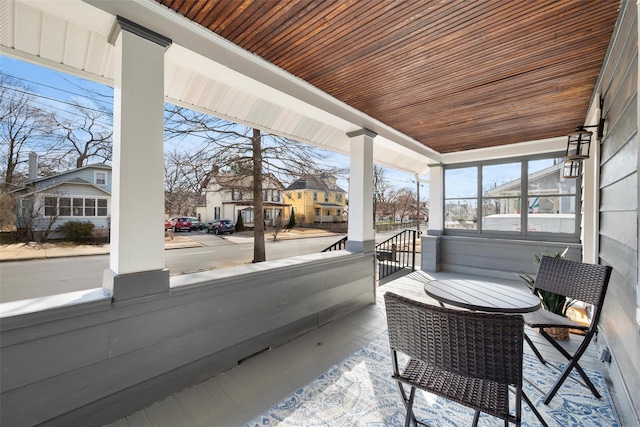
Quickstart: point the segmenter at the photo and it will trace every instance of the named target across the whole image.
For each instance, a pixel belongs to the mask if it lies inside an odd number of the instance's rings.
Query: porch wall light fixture
[[[565,160],[563,170],[563,177],[571,179],[577,178],[581,175],[583,162],[578,160]]]
[[[590,151],[591,139],[593,132],[586,130],[588,128],[597,128],[597,140],[601,141],[603,134],[605,119],[601,117],[597,125],[589,126],[579,126],[576,131],[568,135],[567,149],[564,162],[563,175],[564,178],[576,178],[580,176],[582,172],[582,165],[583,161],[589,158]]]
[[[582,161],[590,157],[589,156],[591,138],[593,133],[585,129],[585,126],[579,126],[576,131],[568,135],[568,140],[565,161]]]

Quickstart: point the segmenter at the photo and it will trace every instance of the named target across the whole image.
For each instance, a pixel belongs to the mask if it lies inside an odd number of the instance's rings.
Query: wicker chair
[[[544,399],[544,403],[548,405],[574,368],[582,378],[585,386],[589,388],[595,397],[600,398],[601,396],[578,363],[597,331],[597,327],[608,284],[612,269],[608,266],[583,263],[543,255],[535,281],[536,289],[549,291],[593,305],[593,312],[590,324],[586,326],[567,318],[542,309],[532,313],[524,314],[525,324],[533,328],[539,328],[540,334],[556,348],[569,362],[561,372],[562,373]],[[546,330],[546,328],[565,327],[584,331],[585,335],[583,341],[573,355],[569,354]],[[525,335],[525,339],[541,362],[547,363],[529,337]]]
[[[449,309],[425,304],[388,292],[385,295],[389,339],[392,356],[393,377],[397,382],[407,412],[405,426],[424,424],[417,421],[413,411],[413,407],[416,389],[422,389],[475,409],[473,425],[477,425],[481,411],[489,414],[520,426],[522,399],[529,405],[543,426],[547,425],[522,389],[523,333],[524,326],[522,317],[518,315],[501,315]],[[515,415],[509,412],[509,386],[515,387]],[[409,356],[409,360],[400,372],[398,352]],[[409,393],[403,384],[410,386]]]

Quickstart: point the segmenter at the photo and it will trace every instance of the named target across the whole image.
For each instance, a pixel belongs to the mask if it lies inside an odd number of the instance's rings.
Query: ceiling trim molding
[[[541,140],[512,144],[459,152],[443,154],[441,159],[443,165],[450,164],[463,163],[495,159],[500,159],[556,152],[566,149],[566,137],[555,137]]]
[[[347,137],[352,138],[363,135],[372,138],[374,138],[379,135],[377,133],[366,128],[364,128],[354,131],[347,132]]]
[[[165,49],[172,44],[172,40],[154,31],[148,29],[136,23],[118,15],[110,32],[107,39],[110,44],[115,45],[118,36],[123,30],[159,45]]]

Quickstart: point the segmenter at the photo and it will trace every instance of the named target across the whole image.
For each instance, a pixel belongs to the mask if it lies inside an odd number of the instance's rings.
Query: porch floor
[[[383,296],[386,291],[391,291],[414,299],[437,304],[423,292],[424,281],[437,277],[461,277],[461,274],[447,273],[430,274],[418,271],[404,275],[398,273],[380,283],[377,292],[377,304],[368,306],[323,326],[284,345],[259,354],[243,362],[234,368],[171,396],[112,424],[111,427],[162,427],[215,426],[228,427],[243,426],[297,390],[314,380],[333,366],[339,363],[386,331]],[[563,362],[563,358],[534,331],[526,330],[527,334],[538,344],[545,357],[552,361]],[[596,345],[593,343],[581,360],[581,366],[592,371],[600,371],[600,362],[597,357]],[[572,349],[579,345],[580,337],[572,334],[566,345]],[[501,283],[525,286],[519,282],[491,279]],[[533,354],[525,342],[525,353]]]

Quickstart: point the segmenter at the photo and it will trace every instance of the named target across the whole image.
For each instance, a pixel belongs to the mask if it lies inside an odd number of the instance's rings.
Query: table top
[[[535,311],[540,308],[540,299],[533,293],[508,286],[480,280],[454,279],[437,279],[429,282],[424,286],[426,294],[442,303],[477,311],[508,313],[523,313]]]

